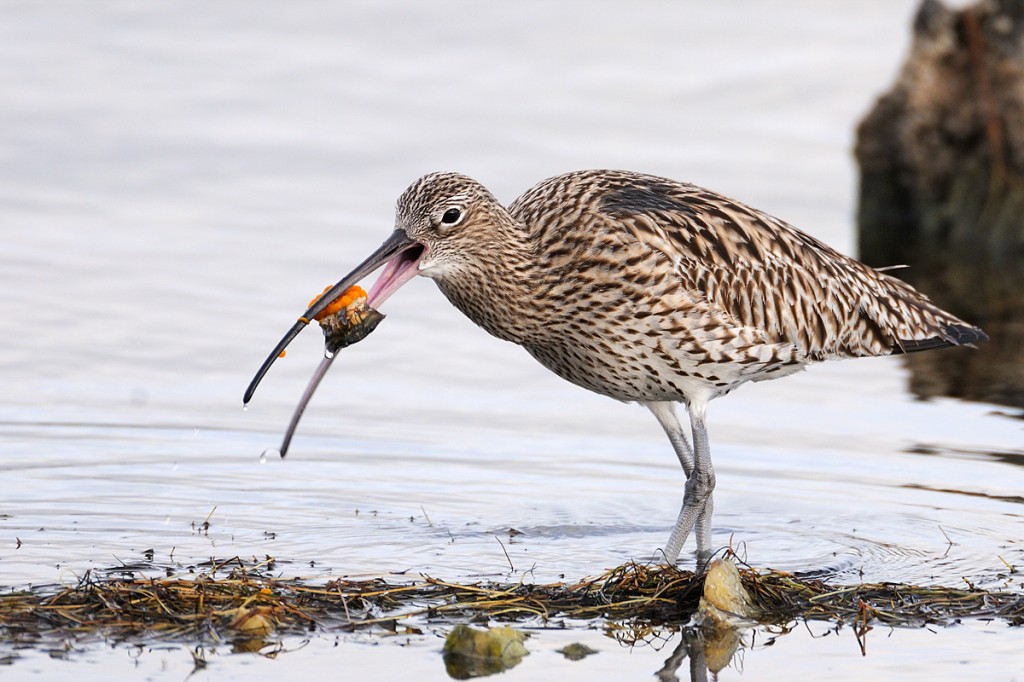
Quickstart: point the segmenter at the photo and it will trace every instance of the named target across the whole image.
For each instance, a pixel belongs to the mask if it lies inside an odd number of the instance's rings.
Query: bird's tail
[[[884,305],[888,314],[884,316],[891,331],[893,341],[892,354],[900,354],[952,346],[963,346],[976,347],[977,343],[988,340],[988,336],[979,328],[964,321],[937,306],[907,283],[887,275],[882,275],[883,280],[888,285],[884,298],[888,305]]]

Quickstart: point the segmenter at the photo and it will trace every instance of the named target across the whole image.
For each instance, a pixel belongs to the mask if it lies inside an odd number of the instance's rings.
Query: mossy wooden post
[[[875,267],[906,264],[911,268],[892,272],[929,292],[942,306],[985,329],[991,340],[979,353],[918,354],[907,359],[912,372],[912,388],[918,395],[954,395],[1024,407],[1024,0],[985,0],[956,11],[935,0],[924,0],[914,20],[912,48],[893,88],[880,97],[858,128],[856,151],[861,177],[858,223],[860,259]]]

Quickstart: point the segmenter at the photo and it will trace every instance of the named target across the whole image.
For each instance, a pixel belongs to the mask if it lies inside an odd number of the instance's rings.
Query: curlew
[[[621,401],[640,403],[651,411],[665,431],[686,475],[682,507],[663,551],[665,561],[674,564],[690,532],[695,532],[699,567],[710,558],[714,479],[706,420],[708,403],[745,383],[780,378],[817,362],[833,359],[888,355],[979,342],[988,337],[979,329],[938,308],[909,285],[842,254],[777,218],[698,186],[634,172],[598,170],[568,173],[542,181],[505,208],[483,185],[464,175],[448,172],[427,174],[411,185],[397,201],[394,233],[374,252],[306,311],[264,363],[245,394],[246,403],[279,351],[335,297],[382,266],[386,266],[367,297],[370,306],[377,307],[416,274],[431,278],[451,303],[491,335],[520,345],[539,362],[566,381]],[[676,414],[675,403],[683,403],[689,416],[692,446]]]

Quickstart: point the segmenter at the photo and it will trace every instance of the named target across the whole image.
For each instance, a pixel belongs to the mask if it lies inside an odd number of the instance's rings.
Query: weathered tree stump
[[[861,171],[859,222],[860,258],[876,267],[906,263],[910,268],[893,272],[929,294],[944,307],[983,328],[992,339],[979,353],[937,353],[908,357],[914,391],[921,396],[951,395],[1024,407],[1024,0],[984,0],[961,10],[949,10],[937,0],[924,0],[913,23],[914,37],[909,56],[891,91],[881,96],[859,127],[856,152]]]

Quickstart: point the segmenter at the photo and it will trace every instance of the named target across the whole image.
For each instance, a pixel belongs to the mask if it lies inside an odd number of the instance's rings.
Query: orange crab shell
[[[323,310],[314,317],[315,320],[320,321],[326,317],[335,314],[351,305],[360,299],[365,299],[367,295],[365,291],[360,287],[355,285],[350,287],[339,297],[334,300]],[[320,295],[315,297],[309,302],[308,307],[314,305],[321,297],[325,293],[330,290],[331,286],[327,286]]]

